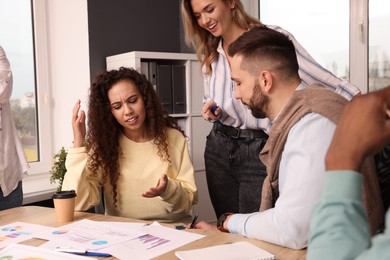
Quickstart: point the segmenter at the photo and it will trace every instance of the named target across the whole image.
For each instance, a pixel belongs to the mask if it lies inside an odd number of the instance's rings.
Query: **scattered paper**
[[[60,253],[53,250],[57,247],[69,247],[108,253],[120,259],[128,259],[129,255],[133,259],[149,259],[166,253],[184,245],[204,237],[205,236],[185,231],[163,226],[156,222],[151,224],[120,222],[101,222],[84,219],[59,227],[55,228],[39,225],[17,222],[1,227],[0,245],[14,244],[34,237],[49,240],[36,250],[29,248],[24,248],[20,253],[32,252],[33,251],[38,253],[51,252],[52,255]],[[7,248],[5,252],[13,257],[12,259],[22,259],[14,257],[14,249],[12,246],[11,249]],[[50,255],[43,259],[76,259],[73,255],[67,256],[72,258],[54,258]]]
[[[128,240],[144,234],[136,229],[129,229],[125,230],[114,227],[107,223],[103,223],[86,219],[84,219],[54,229],[48,232],[44,232],[37,235],[36,237],[47,240],[50,240],[40,246],[42,247],[52,249],[54,249],[59,246],[66,247],[82,248],[88,250],[99,250]]]
[[[0,249],[10,244],[18,243],[26,240],[30,239],[39,233],[47,231],[47,232],[51,232],[54,228],[46,226],[21,222],[14,222],[0,227]]]

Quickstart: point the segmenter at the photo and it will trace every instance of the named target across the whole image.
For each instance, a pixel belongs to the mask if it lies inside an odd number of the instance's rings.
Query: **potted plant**
[[[67,156],[67,152],[64,147],[60,147],[62,148],[58,151],[58,153],[53,156],[54,162],[52,168],[50,172],[50,183],[58,183],[57,191],[61,191],[63,181],[65,173],[67,172],[65,165],[66,158]]]
[[[50,183],[56,183],[58,184],[56,192],[53,193],[52,197],[55,210],[56,214],[57,221],[61,223],[66,222],[73,221],[74,217],[75,198],[77,195],[74,190],[68,190],[62,191],[62,186],[64,177],[67,171],[65,166],[66,158],[68,153],[63,146],[53,157],[54,161],[52,168],[50,172]]]

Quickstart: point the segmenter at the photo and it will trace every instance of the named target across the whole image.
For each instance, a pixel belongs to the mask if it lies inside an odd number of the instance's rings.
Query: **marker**
[[[213,113],[217,110],[219,106],[218,105],[214,105],[211,109],[212,114]]]
[[[191,229],[193,229],[194,228],[199,215],[200,214],[195,214],[195,215],[191,223],[190,228]]]
[[[58,247],[54,249],[59,252],[68,253],[79,255],[89,256],[104,257],[111,257],[112,255],[108,253],[106,253],[95,251],[91,251],[84,249],[75,248],[69,247]]]
[[[186,227],[187,226],[179,225],[174,227],[178,230],[184,230]]]

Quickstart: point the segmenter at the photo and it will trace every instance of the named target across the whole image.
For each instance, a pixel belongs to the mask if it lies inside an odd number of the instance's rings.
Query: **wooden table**
[[[177,259],[174,252],[178,250],[185,250],[201,248],[216,245],[241,241],[247,241],[275,255],[277,260],[283,260],[306,259],[306,250],[294,250],[279,246],[269,243],[253,239],[246,238],[240,235],[218,232],[220,231],[211,231],[190,229],[185,231],[206,235],[205,237],[185,245],[153,259]],[[16,208],[0,211],[0,226],[15,222],[22,222],[56,227],[64,225],[56,222],[55,213],[53,208],[33,206],[25,206]],[[75,217],[74,221],[78,221],[84,219],[88,219],[96,221],[132,222],[145,222],[133,219],[97,214],[82,212],[75,212]],[[34,238],[20,243],[24,244],[38,246],[45,242],[44,240]],[[104,259],[117,259],[112,257]]]

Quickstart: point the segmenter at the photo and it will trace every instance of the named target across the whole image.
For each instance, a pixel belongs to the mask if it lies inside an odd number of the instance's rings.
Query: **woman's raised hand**
[[[85,113],[83,110],[80,110],[81,106],[81,102],[79,99],[74,106],[73,108],[72,119],[73,137],[74,135],[73,143],[73,147],[81,147],[83,146],[86,134]]]

